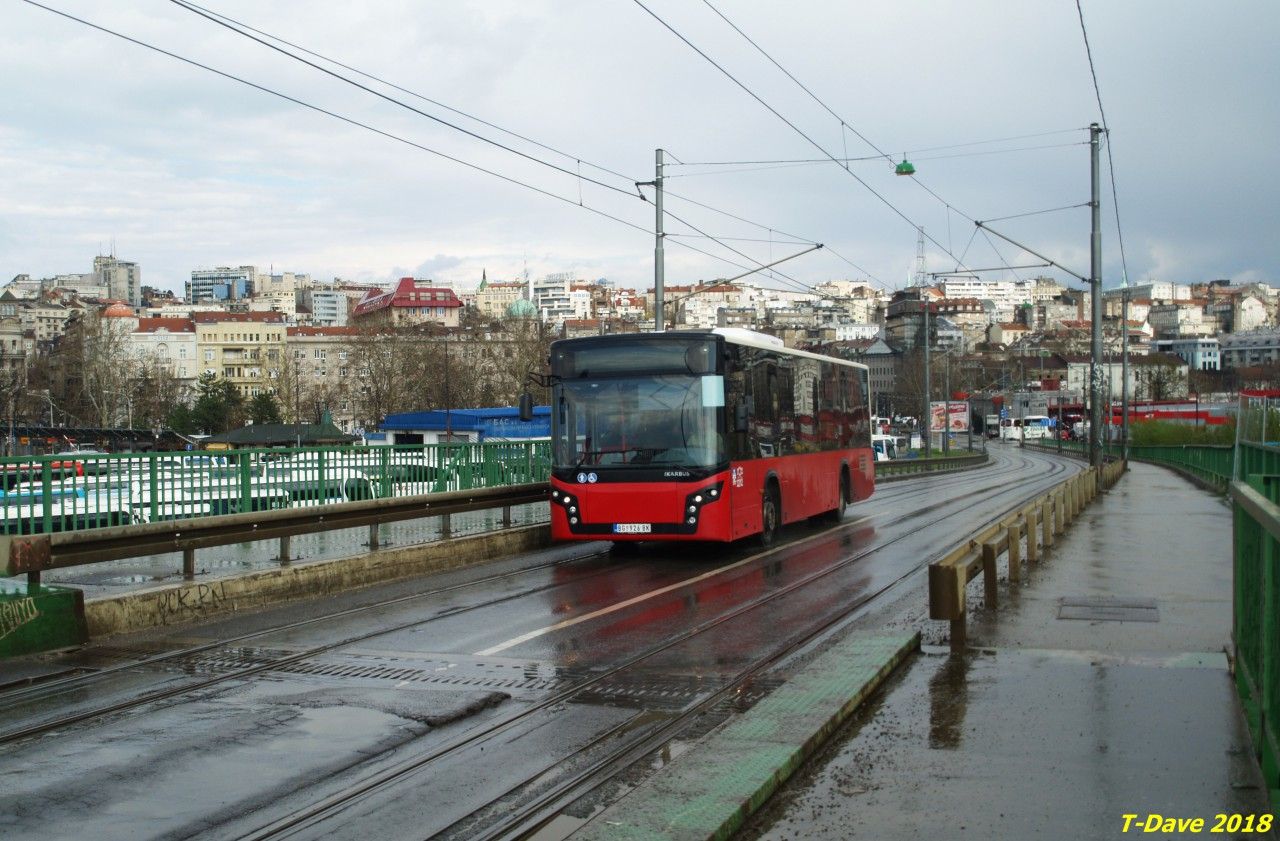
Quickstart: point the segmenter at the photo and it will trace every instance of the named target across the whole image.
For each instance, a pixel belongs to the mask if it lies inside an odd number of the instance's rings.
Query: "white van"
[[[881,434],[874,434],[871,436],[872,446],[876,454],[876,461],[880,462],[893,460],[898,456],[897,444],[897,439],[893,436]]]
[[[1051,438],[1051,421],[1047,416],[1039,415],[1028,415],[1023,418],[1007,418],[1000,421],[1000,439],[1005,440],[1030,440]]]

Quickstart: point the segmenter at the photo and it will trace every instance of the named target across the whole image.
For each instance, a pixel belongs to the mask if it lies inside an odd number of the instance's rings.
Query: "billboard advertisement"
[[[945,429],[953,433],[968,431],[970,415],[969,404],[965,401],[938,401],[930,403],[930,432],[941,432]]]

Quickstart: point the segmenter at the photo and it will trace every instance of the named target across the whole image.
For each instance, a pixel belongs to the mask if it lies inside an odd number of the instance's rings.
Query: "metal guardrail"
[[[875,462],[876,479],[886,479],[901,476],[926,473],[945,472],[962,469],[986,463],[989,457],[985,451],[971,455],[941,458],[897,460],[889,462]]]
[[[547,499],[547,484],[539,483],[418,495],[394,499],[378,499],[313,507],[303,507],[32,535],[0,535],[0,558],[4,559],[6,576],[27,575],[29,585],[38,585],[42,571],[181,550],[185,578],[195,577],[195,551],[200,548],[271,539],[280,540],[280,565],[290,563],[289,538],[296,535],[368,525],[370,549],[378,549],[378,524],[431,516],[444,516],[444,536],[449,536],[448,516],[455,513],[492,508],[504,508],[503,525],[510,525],[510,506],[539,502]]]
[[[372,447],[287,448],[163,453],[85,453],[0,458],[0,532],[10,534],[45,534],[300,507],[326,506],[373,499],[389,499],[460,490],[548,481],[550,471],[549,442],[497,442],[491,443]]]
[[[379,548],[378,524],[442,515],[444,537],[450,536],[449,514],[503,507],[503,526],[511,525],[510,507],[547,499],[543,443],[402,448],[338,448],[323,450],[247,450],[228,454],[230,468],[223,471],[221,462],[202,462],[207,469],[199,481],[182,486],[192,494],[225,488],[229,493],[212,499],[232,502],[232,512],[204,516],[164,517],[138,523],[127,517],[100,521],[90,528],[49,528],[0,534],[0,554],[7,576],[26,575],[29,584],[38,585],[43,571],[149,555],[182,552],[184,578],[194,578],[196,549],[274,539],[280,540],[279,564],[290,563],[290,538],[295,535],[367,526],[369,548]],[[877,466],[878,475],[887,468],[892,473],[940,472],[985,463],[986,453],[970,456]],[[271,504],[271,494],[287,494],[287,485],[254,481],[271,477],[270,463],[289,460],[314,467],[314,473],[296,472],[288,476],[301,498],[281,497],[279,505]],[[51,489],[50,474],[59,469],[74,474],[58,481],[78,483],[100,472],[71,466],[64,457],[46,458],[38,467],[45,477],[42,487]],[[160,460],[172,454],[138,454],[109,457],[97,456],[111,465],[145,464],[148,475],[155,476]],[[346,482],[380,483],[381,490],[364,494],[326,495],[326,488],[339,487],[344,477]],[[467,486],[459,490],[387,497],[388,488],[437,487],[453,483]],[[101,484],[103,489],[119,483],[119,471],[101,471],[110,477]],[[513,485],[504,482],[531,477],[535,480]],[[148,503],[157,506],[156,493]],[[366,498],[345,502],[351,496]]]
[[[1280,723],[1280,504],[1280,475],[1251,475],[1244,481],[1231,481],[1228,488],[1233,506],[1234,533],[1233,544],[1233,587],[1234,597],[1233,628],[1235,675],[1237,688],[1253,740],[1253,746],[1274,803],[1280,808],[1280,739],[1276,736]]]
[[[981,572],[983,576],[985,604],[993,608],[997,606],[998,596],[997,560],[1001,554],[1008,553],[1009,581],[1020,582],[1024,539],[1027,561],[1038,560],[1042,550],[1052,547],[1055,535],[1062,534],[1065,528],[1098,493],[1100,470],[1103,488],[1112,486],[1127,468],[1123,461],[1115,461],[1098,468],[1089,468],[1065,480],[1011,515],[971,536],[929,566],[929,607],[931,619],[950,621],[950,646],[952,651],[963,651],[967,641],[967,584]]]

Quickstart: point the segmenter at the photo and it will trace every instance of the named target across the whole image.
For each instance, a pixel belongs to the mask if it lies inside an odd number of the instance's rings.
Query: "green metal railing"
[[[1228,445],[1130,445],[1130,459],[1168,465],[1189,473],[1224,491],[1232,476],[1235,448]],[[1260,449],[1252,445],[1242,445],[1242,451]]]
[[[1228,483],[1232,477],[1236,449],[1229,445],[1131,445],[1129,447],[1129,460],[1168,465],[1193,475],[1225,492]],[[1280,474],[1280,448],[1242,442],[1240,446],[1242,474],[1255,473]],[[1082,455],[1088,447],[1084,441],[1062,442],[1061,451]],[[1038,442],[1037,447],[1051,451],[1057,449],[1057,442]],[[1120,453],[1120,446],[1114,443],[1104,452],[1117,457]]]
[[[1276,502],[1280,495],[1280,476],[1249,475],[1245,481],[1230,482],[1230,492],[1233,502],[1234,586],[1233,637],[1235,645],[1235,679],[1258,759],[1274,806],[1280,810],[1280,744],[1276,731],[1280,724],[1280,507]]]
[[[155,453],[93,453],[0,458],[0,532],[11,534],[33,534],[383,498],[548,481],[551,467],[548,441],[375,447],[344,447]]]

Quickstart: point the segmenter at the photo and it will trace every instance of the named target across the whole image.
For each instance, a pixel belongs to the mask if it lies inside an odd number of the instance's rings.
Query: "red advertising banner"
[[[936,402],[930,403],[930,432],[941,432],[945,429],[953,433],[958,432],[967,432],[969,428],[970,411],[968,402],[960,401]]]

